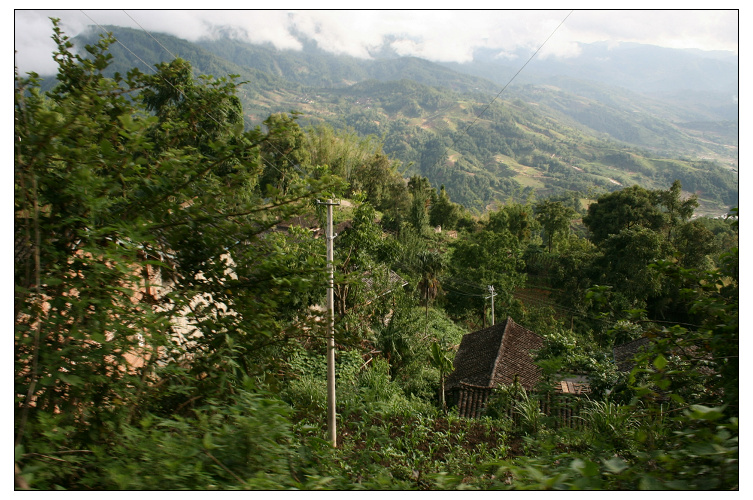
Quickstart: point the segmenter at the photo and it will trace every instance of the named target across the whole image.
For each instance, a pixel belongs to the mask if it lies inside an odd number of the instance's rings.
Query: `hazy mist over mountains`
[[[531,52],[521,49],[502,55],[497,51],[480,49],[475,52],[473,61],[468,63],[436,63],[413,57],[400,57],[393,51],[383,49],[372,53],[374,59],[368,60],[330,54],[303,40],[303,51],[280,51],[269,45],[251,45],[225,38],[212,41],[197,42],[201,46],[213,52],[226,43],[246,45],[259,60],[283,55],[305,65],[328,60],[351,61],[347,72],[339,75],[341,80],[330,82],[335,85],[346,85],[364,78],[383,80],[398,80],[401,76],[397,71],[403,70],[408,63],[432,68],[436,72],[442,66],[463,74],[481,77],[495,84],[489,87],[488,82],[477,82],[479,91],[497,92],[515,76],[512,86],[527,84],[544,84],[557,86],[575,93],[589,93],[587,82],[602,84],[644,94],[648,97],[669,98],[684,105],[711,106],[715,110],[708,119],[737,120],[738,56],[732,52],[689,49],[676,49],[631,43],[609,44],[605,42],[580,44],[580,55],[568,58],[534,57],[521,72],[521,67],[531,57]],[[244,60],[243,63],[262,69],[258,61]],[[293,75],[280,69],[278,75],[290,79]],[[315,84],[318,82],[302,79],[301,83]]]

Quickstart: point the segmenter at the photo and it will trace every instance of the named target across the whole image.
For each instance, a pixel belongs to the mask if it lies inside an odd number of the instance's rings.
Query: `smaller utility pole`
[[[494,299],[494,298],[496,294],[494,291],[494,286],[489,284],[488,288],[490,295],[490,296],[486,298],[491,298],[491,325],[493,326],[495,323]]]

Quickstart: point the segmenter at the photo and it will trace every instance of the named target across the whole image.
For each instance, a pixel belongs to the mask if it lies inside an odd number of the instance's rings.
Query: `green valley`
[[[307,52],[280,51],[227,39],[193,44],[170,36],[156,34],[161,45],[193,62],[196,72],[218,76],[236,74],[243,83],[239,90],[248,126],[256,126],[271,113],[296,111],[303,126],[325,123],[337,128],[348,128],[363,136],[372,135],[384,143],[384,152],[400,162],[405,176],[421,174],[435,185],[444,185],[454,200],[480,213],[495,203],[559,195],[571,191],[596,194],[635,184],[650,188],[665,188],[679,178],[687,192],[698,194],[703,213],[720,215],[737,202],[737,130],[727,121],[690,123],[689,118],[708,119],[707,115],[628,91],[571,79],[543,85],[513,85],[500,94],[503,85],[415,58],[360,60],[356,58],[330,55],[313,49]],[[168,59],[169,54],[146,35],[132,29],[110,27],[130,48],[152,62]],[[140,62],[115,45],[113,69]],[[497,160],[503,155],[519,165],[518,171]]]

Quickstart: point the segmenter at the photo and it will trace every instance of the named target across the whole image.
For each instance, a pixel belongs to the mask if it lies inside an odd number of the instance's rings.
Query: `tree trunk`
[[[445,398],[445,391],[444,382],[445,378],[444,373],[440,373],[440,400],[441,408],[446,415],[447,411],[447,410]]]

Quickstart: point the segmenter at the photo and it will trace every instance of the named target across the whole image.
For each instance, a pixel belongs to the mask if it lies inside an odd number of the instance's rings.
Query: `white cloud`
[[[52,58],[52,52],[55,46],[50,38],[52,34],[50,20],[41,12],[32,12],[20,20],[16,12],[16,24],[14,32],[15,38],[15,50],[19,52],[14,59],[21,75],[28,71],[35,71],[41,74],[48,74],[56,72],[57,65]],[[43,33],[47,35],[43,37],[39,35]]]
[[[567,23],[571,37],[581,42],[612,41],[635,42],[677,48],[697,48],[705,50],[727,50],[737,52],[738,42],[738,13],[734,10],[714,11],[708,10],[630,10],[628,11],[575,11]]]
[[[625,41],[677,47],[694,47],[709,50],[737,50],[737,11],[617,11],[575,10],[560,27],[569,11],[521,10],[442,10],[398,11],[328,10],[321,11],[197,10],[61,11],[17,11],[15,15],[15,43],[19,68],[43,72],[43,68],[55,69],[50,55],[54,47],[50,39],[51,27],[47,17],[53,15],[60,17],[67,35],[74,36],[93,21],[101,25],[112,24],[167,33],[193,41],[203,37],[214,37],[222,30],[253,43],[272,43],[276,48],[297,50],[303,47],[299,38],[314,41],[322,50],[364,58],[386,44],[402,55],[410,55],[437,61],[469,61],[477,48],[488,48],[510,56],[518,47],[533,52],[554,32],[540,53],[540,57],[569,57],[578,54],[578,43]]]

